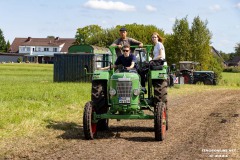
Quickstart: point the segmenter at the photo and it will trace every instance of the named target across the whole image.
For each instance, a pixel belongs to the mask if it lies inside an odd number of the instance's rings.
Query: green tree
[[[55,36],[47,36],[47,38],[55,38]]]
[[[0,52],[6,52],[6,42],[2,31],[0,28]]]
[[[210,42],[212,36],[208,28],[207,27],[207,21],[205,22],[201,21],[200,17],[199,16],[194,18],[190,32],[191,38],[190,44],[191,42],[192,59],[201,63],[202,65],[202,69],[207,69],[207,67],[211,60],[212,56]]]
[[[91,44],[91,42],[101,34],[102,34],[103,30],[100,26],[96,25],[88,25],[90,26],[86,26],[82,28],[78,28],[77,31],[75,38],[76,38],[76,44]]]
[[[144,44],[152,44],[151,36],[153,32],[158,32],[161,37],[165,38],[165,35],[163,30],[162,29],[158,29],[156,26],[152,25],[147,25],[132,23],[134,24],[128,24],[124,25],[128,30],[128,37],[130,37],[140,41]],[[116,26],[117,30],[117,35],[119,31],[118,31],[122,26]],[[119,38],[119,34],[118,37],[116,38]]]
[[[6,52],[9,52],[10,48],[10,46],[11,46],[9,41],[7,41],[6,48]]]
[[[166,38],[164,44],[166,56],[166,59],[169,65],[174,64],[172,63],[176,63],[178,62],[176,54],[176,50],[177,50],[175,45],[174,44],[174,35],[172,34],[166,34],[165,36]]]
[[[172,52],[175,53],[170,55],[173,57],[171,57],[175,62],[175,63],[180,61],[187,60],[191,60],[192,56],[191,53],[190,38],[190,34],[189,25],[187,19],[187,17],[184,18],[180,20],[176,19],[175,23],[173,27],[172,42]]]
[[[240,56],[240,43],[237,43],[235,48],[235,52],[236,56]]]
[[[128,37],[131,37],[140,41],[144,44],[151,44],[151,34],[154,32],[158,32],[163,38],[164,36],[164,31],[160,29],[159,30],[156,26],[150,25],[145,25],[133,23],[133,24],[118,25],[109,29],[103,29],[100,27],[96,25],[92,25],[86,26],[82,28],[78,28],[76,35],[76,44],[87,44],[99,46],[103,47],[107,47],[111,45],[113,41],[120,37],[119,34],[119,29],[124,26],[128,29]]]

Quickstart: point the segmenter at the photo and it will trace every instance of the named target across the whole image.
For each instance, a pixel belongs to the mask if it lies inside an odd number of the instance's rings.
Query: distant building
[[[213,55],[217,57],[222,61],[222,65],[225,66],[226,66],[226,62],[225,61],[222,57],[218,50],[216,50],[212,45],[211,47],[211,51],[213,54]]]
[[[72,45],[73,45],[76,39],[74,38],[58,38],[60,37],[52,38],[33,38],[29,37],[27,38],[15,38],[13,42],[10,47],[9,53],[24,55],[24,61],[34,62],[39,63],[51,63],[53,62],[53,58],[55,53],[61,54],[65,54],[68,52],[68,48]]]
[[[230,66],[240,66],[240,56],[234,56],[236,57],[232,57],[234,58],[232,59],[228,61],[227,60],[227,65]]]

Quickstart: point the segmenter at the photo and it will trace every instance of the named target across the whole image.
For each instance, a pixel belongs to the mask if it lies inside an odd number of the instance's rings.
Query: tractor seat
[[[150,69],[153,70],[162,70],[163,68],[163,66],[161,65],[157,66],[150,66]]]
[[[153,60],[151,61],[150,62],[150,69],[153,70],[162,70],[163,68],[164,62],[167,62],[164,60]]]

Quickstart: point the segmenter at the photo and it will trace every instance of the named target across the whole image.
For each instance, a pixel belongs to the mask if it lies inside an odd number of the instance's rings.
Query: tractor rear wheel
[[[204,80],[204,85],[213,85],[213,81],[208,78]]]
[[[166,103],[160,102],[159,102],[155,108],[154,121],[155,138],[155,140],[159,141],[163,141],[165,139],[166,135],[166,124],[167,110],[165,104]]]
[[[164,102],[167,106],[167,88],[168,84],[166,80],[156,80],[153,82],[154,92],[154,106],[156,106],[158,102]]]
[[[83,125],[84,135],[87,140],[92,140],[96,136],[97,130],[97,123],[93,123],[92,121],[93,117],[92,118],[93,114],[93,107],[91,102],[87,102],[85,105],[84,109],[83,120]]]
[[[107,94],[107,82],[105,81],[93,81],[92,84],[92,93],[91,97],[93,105],[93,107],[97,114],[100,114],[107,113],[108,109]],[[108,119],[101,119],[100,121],[99,119],[97,126],[97,130],[107,130],[108,128]]]
[[[183,72],[182,75],[184,79],[184,84],[193,84],[194,79],[193,75],[189,72]]]

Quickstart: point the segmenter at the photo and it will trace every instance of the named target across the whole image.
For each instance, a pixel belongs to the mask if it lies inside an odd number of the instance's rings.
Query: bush
[[[228,67],[223,70],[223,72],[227,72],[240,73],[240,66],[236,67]]]
[[[17,62],[20,63],[22,62],[22,57],[18,57]]]

